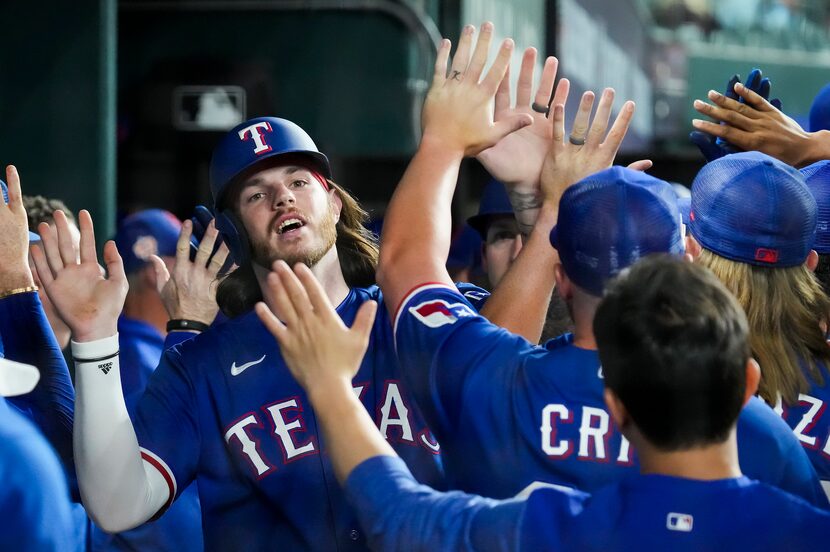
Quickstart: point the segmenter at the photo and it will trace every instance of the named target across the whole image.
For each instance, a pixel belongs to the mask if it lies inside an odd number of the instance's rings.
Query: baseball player
[[[734,432],[737,414],[758,387],[759,368],[749,355],[746,318],[736,300],[711,273],[678,257],[658,256],[643,260],[621,276],[599,305],[595,328],[606,379],[606,406],[616,424],[641,454],[642,472],[590,494],[558,486],[534,489],[526,499],[494,500],[458,492],[441,493],[417,482],[377,430],[351,389],[351,380],[366,349],[376,305],[364,304],[351,329],[345,327],[307,267],[297,265],[294,273],[282,262],[268,282],[270,307],[280,313],[285,325],[262,303],[256,311],[278,341],[291,371],[307,391],[327,440],[334,468],[361,520],[373,549],[393,551],[565,551],[704,550],[811,551],[822,545],[830,532],[830,514],[778,489],[741,475]],[[467,320],[478,318],[469,306],[453,305],[452,313]],[[653,408],[654,398],[675,408]],[[316,337],[323,333],[329,338],[323,343]],[[428,169],[416,172],[426,177]]]
[[[817,203],[817,221],[815,242],[813,248],[817,252],[818,260],[814,273],[821,284],[825,294],[830,293],[830,160],[823,160],[801,169],[802,174],[809,189]]]
[[[407,226],[429,227],[427,220],[418,218],[421,212],[440,213],[439,199],[452,195],[423,185],[407,190],[402,183],[387,214],[379,280],[390,310],[395,309],[397,352],[415,394],[444,449],[445,466],[452,487],[498,498],[510,497],[536,479],[591,491],[636,471],[636,458],[629,442],[614,429],[603,403],[602,373],[591,326],[605,280],[649,251],[682,253],[680,219],[674,192],[668,184],[627,169],[615,168],[598,173],[565,192],[560,203],[554,194],[547,200],[529,241],[505,278],[519,276],[521,283],[537,280],[544,269],[557,276],[558,292],[570,304],[575,324],[575,333],[547,345],[547,354],[520,338],[480,319],[472,321],[456,314],[454,308],[465,312],[464,299],[441,284],[449,281],[439,266],[423,262],[430,255],[442,255],[439,243],[445,238],[437,225],[419,244],[401,230]],[[740,450],[752,476],[794,492],[821,506],[828,506],[814,471],[785,426],[763,402],[754,399],[740,420]],[[582,126],[589,139],[577,135],[565,145],[563,124],[555,109],[555,133],[563,143],[557,153],[558,172],[570,176],[603,158],[602,133],[610,106],[604,100],[591,127]],[[550,291],[517,290],[513,295],[521,301],[536,302],[520,310],[530,320],[545,309],[544,299]],[[549,253],[548,235],[556,219],[553,206],[557,204],[562,227],[555,233],[561,259]],[[401,216],[401,205],[430,205],[425,210]],[[625,128],[615,127],[611,134],[621,141]],[[554,181],[544,184],[548,189],[562,186]]]
[[[377,248],[362,225],[364,214],[353,198],[332,180],[327,159],[300,127],[283,119],[264,117],[244,122],[223,137],[211,158],[211,180],[219,229],[239,268],[219,284],[218,301],[223,310],[233,318],[165,352],[138,406],[134,428],[129,421],[121,388],[116,323],[127,287],[121,259],[112,242],[105,247],[104,258],[109,274],[105,279],[97,269],[91,218],[86,211],[80,213],[81,262],[60,253],[65,222],[56,216],[58,236],[43,236],[44,255],[36,251],[35,259],[46,291],[72,330],[78,394],[75,428],[78,473],[84,500],[91,517],[107,531],[124,531],[162,513],[193,480],[198,482],[206,549],[364,550],[366,540],[334,477],[316,417],[306,395],[286,369],[278,346],[250,308],[260,299],[272,263],[278,259],[311,265],[345,322],[351,324],[362,303],[382,299],[378,288],[372,285]],[[375,417],[379,428],[421,481],[441,486],[440,450],[401,380],[393,350],[390,321],[382,316],[375,322],[370,351],[354,381],[353,392]]]
[[[688,247],[695,260],[713,271],[739,299],[750,323],[750,344],[763,372],[758,394],[778,410],[803,446],[821,478],[826,491],[830,491],[830,416],[824,415],[830,396],[830,348],[826,340],[830,302],[812,272],[818,264],[818,255],[812,248],[816,237],[817,204],[799,171],[759,151],[731,155],[709,163],[702,169],[693,182]]]

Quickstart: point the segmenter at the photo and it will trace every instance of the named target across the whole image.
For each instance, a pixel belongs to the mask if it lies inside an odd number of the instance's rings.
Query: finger
[[[653,162],[647,158],[642,160],[634,161],[627,166],[628,169],[639,171],[645,171],[649,169],[653,166]]]
[[[286,327],[274,314],[264,302],[257,302],[255,306],[256,313],[260,320],[272,335],[277,339],[278,343],[282,346],[285,340],[288,336]]]
[[[516,107],[528,107],[531,103],[531,98],[534,72],[537,55],[536,48],[527,48],[524,53],[522,58],[517,85],[517,92]]]
[[[492,38],[494,26],[491,22],[486,22],[482,24],[471,62],[467,71],[468,75],[467,78],[474,79],[473,82],[478,82],[486,64],[488,58],[490,45]]]
[[[447,66],[452,42],[447,39],[442,39],[439,45],[434,68],[433,83],[441,83],[446,79],[447,73]]]
[[[753,125],[750,119],[734,111],[718,107],[696,99],[692,106],[699,112],[717,121],[722,121],[739,128],[743,130],[750,130]]]
[[[215,226],[215,222],[211,221],[200,244],[194,261],[197,266],[202,267],[206,267],[214,248],[214,245],[218,235],[218,231]]]
[[[80,210],[78,220],[80,235],[79,247],[80,251],[80,261],[84,263],[90,262],[98,264],[95,242],[94,228],[90,213],[86,210]]]
[[[759,111],[773,111],[775,108],[766,100],[756,93],[748,89],[740,83],[737,83],[734,89],[736,93],[744,99],[746,103]]]
[[[475,27],[471,25],[464,25],[455,54],[452,59],[450,79],[454,79],[454,75],[463,76],[470,62],[470,54],[472,41],[475,31]]]
[[[516,114],[495,123],[492,129],[493,136],[490,142],[491,144],[495,144],[506,136],[533,123],[533,117],[529,114],[526,113],[522,114]]]
[[[271,309],[283,322],[289,326],[295,326],[298,320],[298,316],[283,284],[279,272],[279,266],[284,265],[287,270],[287,265],[282,261],[276,261],[272,267],[272,272],[270,272],[266,278],[266,291],[265,295],[268,305]]]
[[[155,281],[155,287],[160,294],[171,277],[166,265],[162,259],[156,255],[151,255],[150,260],[153,266]]]
[[[626,134],[635,111],[635,106],[634,102],[629,100],[624,103],[612,127],[603,143],[603,147],[606,148],[610,156],[609,163],[613,160]]]
[[[565,112],[564,105],[560,103],[555,103],[553,107],[553,114],[551,118],[553,129],[553,145],[560,147],[564,145],[565,135]]]
[[[6,179],[8,191],[8,207],[15,210],[22,207],[22,195],[19,174],[15,166],[13,165],[6,166]]]
[[[495,97],[495,119],[499,119],[500,115],[501,114],[510,110],[511,108],[510,74],[509,65],[502,79],[499,84]]]
[[[351,327],[351,331],[360,338],[362,347],[364,354],[369,342],[370,337],[377,311],[378,305],[376,301],[371,300],[363,303],[356,314],[355,319]]]
[[[552,56],[548,56],[545,61],[539,85],[536,92],[535,103],[542,105],[550,105],[552,98],[554,84],[558,66],[558,59]]]
[[[294,268],[294,272],[303,286],[308,296],[311,305],[315,312],[322,318],[330,321],[334,319],[342,323],[342,321],[331,304],[322,286],[307,266],[299,263]]]
[[[211,259],[208,267],[213,275],[218,274],[221,269],[225,264],[229,255],[229,250],[227,245],[222,241]]]
[[[553,96],[552,105],[559,104],[566,105],[570,87],[570,81],[566,78],[562,78],[557,85]]]
[[[193,235],[194,223],[190,220],[184,220],[177,240],[176,249],[176,267],[185,268],[190,261],[191,238]]]
[[[711,101],[720,107],[730,110],[749,118],[760,118],[758,111],[744,103],[727,97],[711,89],[707,95],[707,96]]]
[[[602,143],[608,124],[615,95],[614,88],[606,88],[603,91],[587,137],[586,142],[593,145],[598,145]]]
[[[727,125],[723,125],[693,118],[692,123],[695,128],[714,136],[722,138],[735,145],[744,149],[753,149],[747,147],[754,133],[749,132]]]
[[[765,78],[761,80],[761,81],[757,91],[758,94],[765,99],[768,99],[769,94],[771,86],[771,82],[769,78]]]
[[[730,79],[727,84],[725,95],[733,99],[737,99],[737,95],[734,91],[734,87],[736,83],[740,82],[740,77],[738,74],[734,74]]]
[[[48,288],[54,279],[44,252],[42,247],[34,247],[30,249],[30,256],[38,276],[44,288]]]
[[[577,138],[585,138],[588,131],[588,125],[595,97],[593,91],[586,91],[582,96],[579,107],[572,126],[571,135]]]
[[[62,210],[58,210],[53,213],[53,218],[57,232],[57,238],[60,255],[65,265],[77,264],[78,260],[78,255],[75,248],[69,228],[69,222]]]
[[[292,270],[284,263],[278,263],[274,271],[278,274],[280,281],[289,301],[291,302],[292,308],[298,317],[305,315],[313,310],[310,300],[306,291]]]
[[[753,68],[750,72],[745,82],[744,83],[746,87],[755,91],[759,90],[761,78],[761,72],[758,68]],[[734,84],[733,89],[734,91]]]
[[[514,43],[512,39],[505,39],[501,45],[498,53],[490,69],[482,82],[485,89],[491,93],[494,93],[505,74],[509,65],[512,52],[514,48]]]
[[[105,244],[103,252],[103,259],[106,267],[108,280],[118,282],[127,283],[127,279],[124,270],[123,261],[113,240],[109,240]]]
[[[52,275],[54,276],[65,267],[59,251],[56,230],[45,222],[41,222],[38,227],[38,232],[41,237],[41,242],[48,265]]]

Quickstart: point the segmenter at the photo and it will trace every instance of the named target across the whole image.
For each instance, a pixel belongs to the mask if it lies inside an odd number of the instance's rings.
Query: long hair
[[[364,287],[374,284],[379,251],[376,237],[364,225],[368,220],[368,214],[348,191],[331,180],[327,180],[330,187],[336,190],[342,202],[340,218],[336,225],[337,236],[335,245],[346,284],[350,287]],[[222,311],[226,316],[235,317],[250,310],[263,296],[251,262],[248,262],[238,268],[221,281],[217,289],[217,301]]]
[[[781,268],[755,266],[726,259],[703,248],[697,262],[708,268],[729,288],[745,311],[749,325],[752,354],[761,366],[760,396],[770,404],[776,404],[779,394],[786,404],[795,404],[799,393],[808,391],[811,386],[801,368],[802,364],[816,384],[824,386],[823,363],[825,371],[830,364],[830,350],[823,330],[827,325],[830,314],[830,301],[813,274],[804,266]]]

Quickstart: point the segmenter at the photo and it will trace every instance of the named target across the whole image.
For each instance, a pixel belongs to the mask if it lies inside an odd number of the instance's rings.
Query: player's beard
[[[255,263],[266,268],[270,268],[275,260],[284,260],[290,267],[300,262],[311,268],[323,258],[328,251],[334,246],[337,236],[336,224],[334,209],[330,207],[318,225],[320,240],[310,248],[292,253],[281,253],[275,250],[267,239],[260,241],[252,240],[252,258]]]

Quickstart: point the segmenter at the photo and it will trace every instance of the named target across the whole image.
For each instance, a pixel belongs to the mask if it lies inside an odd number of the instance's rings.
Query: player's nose
[[[287,186],[280,184],[277,187],[273,197],[273,207],[276,208],[284,207],[292,205],[296,202],[296,198],[292,190]]]

